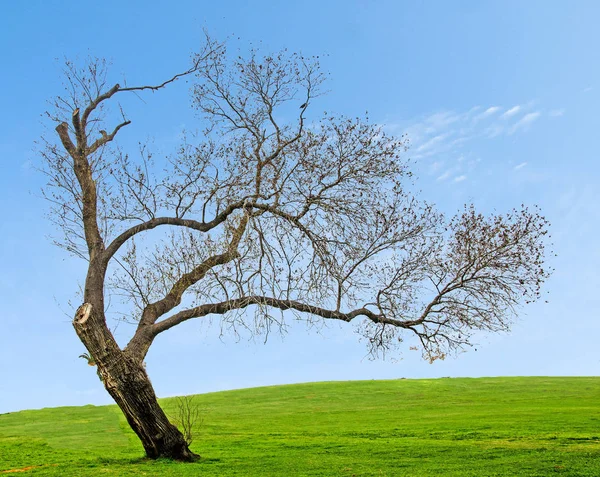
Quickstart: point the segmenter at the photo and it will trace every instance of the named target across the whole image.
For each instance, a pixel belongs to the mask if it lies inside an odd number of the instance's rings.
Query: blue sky
[[[282,48],[322,55],[324,68],[330,72],[329,92],[315,107],[352,116],[364,113],[394,134],[408,133],[420,190],[444,212],[452,213],[471,200],[484,212],[503,211],[523,203],[539,205],[552,224],[556,271],[545,287],[548,300],[522,309],[511,334],[480,337],[478,349],[429,365],[407,349],[396,360],[370,361],[353,328],[335,325],[308,332],[295,324],[284,337],[272,336],[268,342],[219,338],[217,326],[194,320],[159,336],[147,358],[149,372],[159,397],[260,385],[323,380],[515,375],[597,375],[600,368],[600,286],[598,129],[600,125],[599,3],[595,1],[402,1],[207,2],[105,1],[33,1],[4,3],[0,17],[0,52],[4,62],[0,79],[0,212],[0,304],[0,413],[25,408],[111,402],[93,370],[77,357],[84,351],[70,324],[77,289],[84,276],[84,265],[50,244],[52,228],[44,216],[48,207],[38,194],[44,178],[36,170],[35,140],[53,126],[43,121],[47,100],[61,91],[60,58],[83,59],[89,54],[112,59],[115,82],[125,76],[129,84],[153,83],[187,67],[190,53],[200,45],[204,27],[216,38],[263,45],[272,52]],[[182,127],[195,127],[185,83],[181,82],[169,90],[128,103],[128,115],[134,122],[121,134],[126,142],[152,138],[158,149],[168,152]],[[126,325],[119,325],[117,337],[127,336]]]

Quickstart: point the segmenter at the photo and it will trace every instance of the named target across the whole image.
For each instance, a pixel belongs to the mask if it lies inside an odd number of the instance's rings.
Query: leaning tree
[[[208,39],[202,51],[194,56],[191,68],[157,85],[128,86],[108,83],[106,64],[94,59],[82,68],[67,62],[65,94],[56,98],[48,115],[56,124],[57,141],[46,136],[42,150],[48,183],[44,194],[51,203],[51,216],[62,233],[56,241],[69,252],[88,261],[82,302],[73,319],[74,327],[104,385],[143,444],[147,456],[192,460],[197,457],[159,406],[143,362],[156,336],[187,320],[218,315],[223,326],[265,333],[291,315],[306,319],[354,322],[374,355],[411,336],[426,358],[432,361],[469,345],[473,332],[508,330],[519,304],[539,299],[541,284],[549,274],[543,263],[547,222],[538,212],[523,208],[504,215],[482,216],[469,205],[449,220],[412,193],[404,139],[390,136],[365,118],[347,118],[324,113],[319,117],[308,114],[320,94],[324,78],[317,59],[285,52],[267,57],[252,49],[246,56],[229,56],[224,45]],[[116,146],[115,138],[130,123],[116,99],[161,90],[184,75],[193,80],[193,104],[203,122],[203,132],[185,136],[173,154],[156,160],[143,142],[133,155]],[[135,323],[135,332],[126,347],[119,347],[107,325],[108,303],[119,296],[126,305],[124,318]]]

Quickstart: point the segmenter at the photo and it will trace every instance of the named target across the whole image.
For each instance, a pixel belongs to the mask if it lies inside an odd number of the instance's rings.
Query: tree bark
[[[140,439],[148,457],[153,459],[164,457],[184,461],[192,461],[201,457],[190,450],[183,435],[169,420],[159,405],[151,383],[141,361],[120,349],[107,327],[103,316],[95,311],[90,303],[85,303],[77,310],[73,323],[75,330],[97,365],[99,374],[107,390],[124,414],[129,424]]]

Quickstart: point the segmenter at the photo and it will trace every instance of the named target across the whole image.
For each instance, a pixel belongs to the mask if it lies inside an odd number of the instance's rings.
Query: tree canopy
[[[125,317],[136,324],[136,331],[124,350],[114,347],[112,353],[124,353],[132,362],[141,363],[156,336],[185,321],[219,314],[224,327],[262,332],[281,326],[290,312],[309,320],[335,320],[355,323],[375,356],[411,336],[430,362],[469,345],[472,332],[508,330],[520,304],[538,300],[541,286],[550,273],[543,263],[548,223],[538,210],[524,207],[504,214],[483,216],[469,203],[456,216],[448,218],[414,193],[406,139],[390,135],[366,117],[351,118],[327,113],[315,114],[325,79],[318,59],[284,51],[270,56],[253,49],[246,55],[230,55],[225,45],[208,39],[188,70],[156,85],[126,86],[109,82],[105,61],[93,60],[82,68],[67,62],[66,94],[57,98],[49,115],[57,124],[58,141],[47,138],[43,154],[48,182],[45,194],[52,204],[52,217],[62,234],[56,243],[90,263],[83,298],[88,306],[75,319],[75,328],[110,387],[110,356],[99,356],[99,345],[113,339],[106,325],[106,297],[120,297],[126,305]],[[115,139],[126,132],[130,121],[121,107],[121,117],[113,123],[118,96],[163,90],[183,75],[193,78],[192,99],[203,128],[200,132],[185,134],[177,150],[167,157],[155,157],[149,145],[141,142],[136,153],[119,148]]]

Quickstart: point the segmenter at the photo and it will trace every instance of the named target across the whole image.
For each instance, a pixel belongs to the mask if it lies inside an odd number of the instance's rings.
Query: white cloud
[[[507,119],[513,116],[518,113],[521,109],[521,106],[517,105],[516,105],[505,112],[501,117],[503,119]]]
[[[519,170],[526,166],[527,164],[527,162],[523,162],[514,167],[514,170]]]
[[[563,116],[566,111],[564,108],[560,108],[562,109],[555,109],[550,111],[549,114],[550,117],[559,117]]]
[[[452,149],[456,146],[462,145],[464,143],[472,139],[472,136],[462,136],[452,140],[449,145]],[[460,134],[465,134],[471,131],[468,131],[463,130],[458,133]]]
[[[418,147],[417,147],[416,151],[417,153],[426,151],[433,148],[435,145],[440,143],[446,139],[451,134],[449,133],[443,133],[445,134],[440,134],[430,139],[426,142]]]
[[[495,124],[486,129],[485,133],[488,138],[494,138],[504,133],[505,129],[503,126]]]
[[[536,119],[538,113],[529,113],[535,116],[526,115],[520,123],[509,128],[505,121],[529,106],[518,105],[499,115],[502,110],[501,106],[491,106],[486,108],[476,106],[464,112],[448,111],[442,111],[434,113],[404,127],[400,124],[386,125],[386,129],[392,134],[400,132],[406,133],[411,146],[409,154],[414,159],[424,159],[430,157],[437,157],[450,154],[460,156],[465,144],[479,137],[492,138],[509,134],[513,134],[519,129],[526,129],[529,123]],[[438,169],[430,167],[429,174],[436,174]]]
[[[501,109],[501,108],[497,106],[494,106],[489,108],[483,113],[485,116],[489,116],[495,113]]]
[[[437,129],[441,127],[447,126],[457,121],[459,116],[450,111],[444,111],[442,112],[434,113],[425,120],[432,128]]]
[[[520,130],[527,131],[530,127],[533,122],[537,120],[540,116],[540,112],[532,112],[534,113],[529,113],[524,116],[511,127],[508,133],[511,135],[515,133]]]
[[[476,106],[464,111],[455,111],[451,110],[439,111],[410,122],[387,123],[384,127],[385,131],[393,135],[405,134],[410,146],[408,156],[421,164],[422,172],[433,177],[438,181],[460,182],[467,179],[467,174],[471,175],[478,166],[479,161],[472,150],[471,143],[509,136],[518,131],[526,131],[541,114],[538,110],[532,112],[533,102],[515,105],[507,110],[499,106]]]
[[[436,180],[439,181],[443,181],[447,179],[450,175],[450,171],[447,171],[442,174],[443,175],[438,176]]]
[[[421,159],[432,156],[438,156],[443,153],[449,153],[458,148],[465,142],[471,139],[471,134],[473,130],[473,120],[481,108],[477,106],[465,112],[443,111],[432,114],[421,119],[417,122],[408,125],[396,124],[386,124],[386,130],[393,134],[405,133],[410,143],[411,147],[409,154],[414,159]],[[435,170],[430,172],[435,174]]]
[[[435,173],[440,170],[444,163],[443,161],[435,161],[429,166],[429,170],[431,174]]]
[[[501,108],[497,106],[492,106],[487,109],[482,113],[476,116],[473,121],[476,122],[483,120],[493,115],[499,111],[501,110]]]

